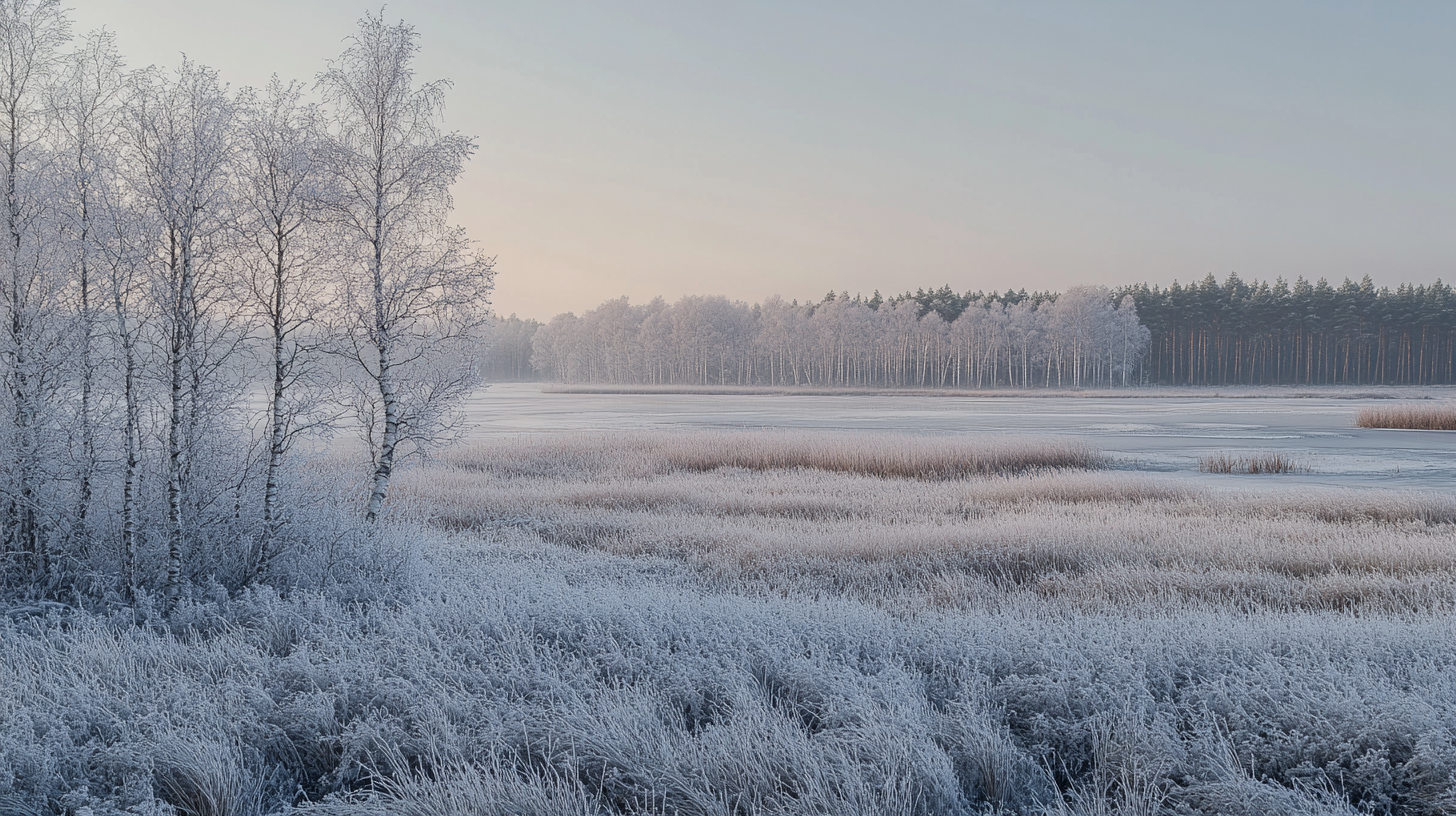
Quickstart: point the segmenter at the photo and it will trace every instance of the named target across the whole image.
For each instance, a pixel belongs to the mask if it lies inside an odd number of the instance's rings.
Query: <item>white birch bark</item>
[[[349,237],[354,259],[341,276],[342,307],[335,325],[341,349],[368,386],[359,403],[373,453],[373,472],[365,516],[371,521],[379,519],[404,442],[416,449],[435,441],[448,426],[448,407],[463,398],[477,383],[472,345],[486,326],[493,278],[492,262],[475,254],[463,232],[446,225],[452,203],[449,190],[476,146],[459,133],[442,133],[439,122],[446,82],[414,84],[412,62],[418,48],[414,30],[402,23],[388,26],[382,18],[368,15],[343,53],[317,81],[332,115],[327,163],[336,189],[331,202],[335,224]]]

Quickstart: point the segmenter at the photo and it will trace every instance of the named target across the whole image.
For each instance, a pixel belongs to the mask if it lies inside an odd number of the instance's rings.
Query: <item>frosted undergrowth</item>
[[[1121,473],[1035,470],[1011,476],[889,478],[821,467],[717,467],[672,458],[693,445],[675,439],[645,451],[605,437],[526,445],[492,466],[436,462],[400,476],[396,520],[377,540],[356,529],[326,552],[296,551],[292,590],[201,588],[167,617],[145,608],[14,607],[0,621],[0,813],[47,814],[515,814],[1425,814],[1456,812],[1456,502],[1441,495],[1371,491],[1233,493]],[[885,462],[835,445],[798,448],[811,461]],[[900,462],[935,461],[940,452],[923,444]],[[736,438],[718,452],[743,454]]]
[[[1456,661],[1449,616],[1186,610],[1164,615],[1089,614],[1029,607],[901,617],[851,600],[755,597],[704,590],[690,569],[672,560],[571,551],[513,531],[490,541],[436,539],[408,603],[351,605],[307,593],[283,600],[267,590],[188,605],[164,625],[144,626],[82,614],[23,619],[0,630],[0,810],[7,812],[175,812],[218,814],[278,812],[447,814],[668,813],[1234,813],[1447,812],[1456,805]]]

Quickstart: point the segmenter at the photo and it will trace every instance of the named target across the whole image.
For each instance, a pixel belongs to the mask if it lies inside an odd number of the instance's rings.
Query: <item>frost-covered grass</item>
[[[1095,468],[1103,464],[1102,458],[1081,440],[1058,438],[993,437],[948,437],[900,434],[865,434],[773,430],[760,431],[669,433],[640,432],[546,436],[499,440],[452,451],[444,461],[456,467],[495,476],[557,476],[575,478],[602,473],[636,476],[684,471],[708,471],[726,467],[753,470],[780,470],[798,468],[876,476],[924,479],[953,479],[971,475],[1016,473],[1049,468]]]
[[[399,506],[434,526],[414,531],[417,559],[393,566],[394,591],[343,596],[328,588],[200,593],[165,619],[140,608],[88,612],[38,608],[0,619],[0,812],[90,814],[712,814],[1441,814],[1456,810],[1456,501],[1444,496],[1370,491],[1236,493],[1108,471],[1052,471],[945,479],[890,478],[809,468],[704,470],[662,463],[688,437],[643,453],[625,442],[580,438],[500,444],[495,467],[479,449],[401,475]]]
[[[1449,386],[1310,386],[1306,385],[1130,386],[1107,389],[1075,389],[1054,387],[1016,388],[895,387],[757,386],[714,385],[635,385],[546,383],[533,385],[543,394],[610,395],[777,396],[837,396],[989,398],[1055,398],[1074,397],[1103,400],[1114,399],[1178,398],[1215,399],[1279,399],[1302,398],[1340,399],[1424,399],[1441,398],[1449,393]]]
[[[1243,454],[1219,453],[1200,458],[1199,472],[1223,474],[1272,474],[1308,472],[1308,468],[1289,455],[1281,452],[1272,451],[1263,453]]]
[[[1428,405],[1410,404],[1404,404],[1388,407],[1382,406],[1362,408],[1356,420],[1357,427],[1371,428],[1456,431],[1456,406],[1449,404]]]
[[[753,471],[731,465],[702,471],[711,461],[702,453],[691,470],[666,467],[661,451],[691,448],[698,433],[683,433],[658,448],[636,446],[631,437],[583,436],[500,442],[467,450],[400,477],[397,497],[416,506],[442,529],[477,531],[521,530],[550,543],[617,554],[660,556],[687,564],[706,580],[733,590],[843,594],[893,610],[965,608],[1020,602],[1052,603],[1086,609],[1214,603],[1252,609],[1456,609],[1456,500],[1437,494],[1350,491],[1243,493],[1210,489],[1123,472],[1062,471],[932,481],[884,478],[801,468]],[[883,442],[861,436],[869,450]]]
[[[706,590],[673,562],[574,552],[516,533],[490,544],[465,539],[437,544],[419,593],[402,605],[353,606],[306,593],[284,600],[266,591],[190,604],[164,625],[81,615],[26,620],[0,628],[1,808],[6,812],[166,812],[157,802],[192,803],[183,812],[252,814],[294,805],[324,813],[480,814],[729,813],[919,814],[1022,813],[1443,813],[1456,805],[1456,657],[1447,616],[1185,610],[1160,615],[1086,614],[1028,608],[900,616],[849,600],[757,597]]]

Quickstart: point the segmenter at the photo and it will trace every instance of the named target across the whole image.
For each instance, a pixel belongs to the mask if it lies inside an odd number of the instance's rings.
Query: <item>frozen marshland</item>
[[[1359,399],[1300,397],[1091,398],[800,397],[560,394],[512,384],[476,396],[473,437],[398,475],[388,535],[342,549],[359,567],[313,589],[205,593],[143,626],[102,613],[20,616],[4,629],[0,802],[6,812],[537,814],[1450,813],[1456,802],[1456,502],[1447,491],[1456,439],[1448,434],[1353,429]],[[1285,452],[1309,471],[1258,476],[1199,474],[1202,454]]]
[[[1302,388],[1148,389],[1055,396],[972,396],[782,395],[661,393],[551,393],[537,383],[493,385],[468,402],[472,439],[568,431],[592,431],[786,428],[947,435],[1053,435],[1081,439],[1111,457],[1113,468],[1165,473],[1176,478],[1198,477],[1199,459],[1220,453],[1279,452],[1289,454],[1310,471],[1277,479],[1280,486],[1372,487],[1447,490],[1456,480],[1456,440],[1450,433],[1357,428],[1354,423],[1361,408],[1410,402],[1442,404],[1456,399],[1456,388]],[[1227,479],[1211,479],[1209,484],[1227,484]]]
[[[1055,224],[1046,201],[1112,205],[1127,180],[1175,178],[1096,155],[1119,179],[1036,163],[1091,186],[1069,197],[994,162],[1033,211],[1023,227],[943,209],[961,194],[965,151],[907,174],[900,160],[928,146],[898,113],[921,83],[863,81],[877,60],[903,50],[936,76],[1014,77],[1041,117],[1058,97],[1024,71],[956,71],[901,46],[899,23],[853,36],[838,22],[701,27],[752,36],[751,48],[700,48],[665,27],[675,76],[751,83],[666,98],[747,99],[794,87],[795,64],[906,98],[837,126],[797,98],[783,108],[814,161],[774,161],[747,119],[691,116],[736,144],[722,151],[663,120],[619,132],[549,117],[511,135],[506,95],[623,117],[664,88],[610,73],[650,53],[617,36],[629,19],[657,29],[661,11],[543,14],[540,35],[586,25],[569,48],[494,24],[534,5],[427,15],[454,36],[445,63],[416,63],[422,34],[380,9],[339,40],[321,24],[249,27],[171,13],[124,14],[176,58],[220,36],[262,88],[185,57],[169,68],[123,53],[113,28],[76,25],[61,0],[8,0],[0,8],[0,625],[0,816],[682,816],[1456,814],[1456,435],[1456,392],[1449,387],[1140,388],[1158,382],[1448,383],[1456,370],[1456,291],[1444,284],[1307,281],[1298,269],[1440,268],[1406,253],[1430,244],[1393,230],[1393,254],[1331,243],[1330,207],[1298,207],[1272,189],[1255,191],[1278,211],[1147,219],[1148,206]],[[655,256],[699,280],[791,285],[798,273],[983,268],[1018,277],[1016,257],[980,239],[1018,235],[1062,257],[1024,263],[1089,276],[1124,264],[1073,239],[1138,248],[1140,269],[1222,268],[1204,248],[1178,260],[1161,243],[1171,235],[1240,220],[1281,235],[1291,212],[1320,223],[1314,256],[1211,231],[1203,240],[1297,277],[959,294],[952,289],[755,303],[704,294],[562,313],[548,322],[496,315],[494,246],[558,308],[650,269]],[[427,66],[496,59],[481,94],[454,108],[490,123],[483,144],[444,112],[454,86]],[[545,176],[458,190],[467,161],[484,147],[493,165]],[[321,34],[337,56],[304,66],[295,47],[233,48],[282,34]],[[794,42],[765,84],[718,58]],[[712,182],[702,199],[657,171],[610,163],[647,153]],[[826,153],[802,123],[830,139],[904,133],[880,164],[848,143]],[[802,56],[808,34],[856,44],[843,72]],[[956,193],[859,198],[892,177],[956,184]],[[1361,191],[1363,231],[1422,222]],[[790,171],[790,195],[691,152]],[[902,254],[957,231],[978,245],[931,264]],[[453,212],[456,198],[543,220],[540,230]],[[577,95],[529,51],[590,68],[590,91]],[[1213,202],[1197,178],[1253,179],[1220,163],[1216,173],[1177,174],[1180,197]],[[534,266],[520,250],[536,239],[579,282]],[[1311,139],[1294,138],[1299,160],[1261,161],[1313,179]],[[772,228],[759,235],[719,207],[738,197]],[[637,205],[650,199],[695,222],[681,233]],[[556,138],[581,138],[617,159],[572,158]],[[957,35],[983,25],[943,26],[955,57],[983,53]],[[1136,151],[1179,138],[1160,114]],[[816,181],[797,172],[823,159],[849,162]],[[562,383],[481,385],[484,373]],[[847,240],[812,224],[825,214],[856,233]],[[599,207],[583,195],[592,176],[611,184]],[[1075,119],[1108,107],[1075,92]],[[612,249],[609,236],[632,236],[646,252]],[[461,223],[501,229],[478,244]],[[692,247],[700,227],[733,231]],[[898,237],[878,228],[928,218]],[[806,238],[807,255],[771,237]],[[974,198],[1004,208],[978,181]],[[768,254],[729,258],[730,244]],[[630,90],[625,107],[598,93]]]

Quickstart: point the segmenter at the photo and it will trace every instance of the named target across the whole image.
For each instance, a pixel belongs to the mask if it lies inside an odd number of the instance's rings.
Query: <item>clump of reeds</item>
[[[1266,452],[1247,455],[1220,453],[1200,458],[1199,472],[1225,474],[1263,474],[1304,473],[1310,470],[1288,455],[1280,452]]]
[[[1100,457],[1086,445],[1074,440],[1046,440],[1008,438],[786,433],[724,434],[696,438],[683,444],[665,446],[661,454],[676,467],[687,470],[711,470],[721,467],[739,467],[751,470],[767,470],[801,468],[884,477],[948,479],[977,475],[1021,473],[1054,468],[1092,469],[1100,464]]]
[[[557,477],[573,478],[612,476],[645,477],[679,471],[708,471],[726,467],[762,471],[800,468],[880,477],[940,480],[987,475],[1010,475],[1056,469],[1092,469],[1104,464],[1101,455],[1079,440],[970,436],[953,437],[802,431],[691,432],[570,435],[483,443],[447,455],[446,461],[460,467],[506,476]]]
[[[1368,407],[1361,410],[1355,422],[1357,427],[1367,428],[1456,431],[1456,405],[1448,404],[1425,405],[1411,404],[1402,404],[1391,406]]]

